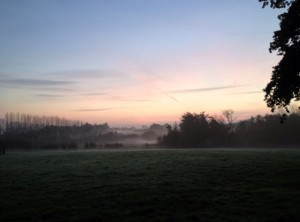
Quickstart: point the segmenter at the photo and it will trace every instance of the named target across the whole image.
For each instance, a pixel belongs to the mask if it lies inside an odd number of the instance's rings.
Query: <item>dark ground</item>
[[[9,152],[4,156],[0,156],[0,221],[135,221],[274,221],[278,222],[291,221],[300,221],[300,150],[264,149],[248,149],[244,150],[226,149],[186,149],[188,150],[149,150],[75,151]]]

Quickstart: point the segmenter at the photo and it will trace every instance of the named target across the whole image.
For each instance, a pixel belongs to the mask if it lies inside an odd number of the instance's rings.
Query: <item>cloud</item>
[[[47,98],[60,98],[64,97],[64,95],[60,95],[48,94],[35,94],[36,97]]]
[[[248,94],[260,94],[264,92],[261,90],[259,91],[250,91],[244,92],[230,93],[233,94],[239,95]]]
[[[116,108],[103,108],[89,109],[80,109],[74,110],[72,111],[79,112],[91,112],[106,111],[110,110],[119,109],[123,107],[118,107]]]
[[[33,79],[17,78],[14,78],[10,79],[1,79],[0,85],[3,86],[9,87],[10,86],[25,87],[23,86],[32,87],[46,87],[57,86],[61,86],[70,85],[76,83],[73,81],[63,81],[53,80],[37,79]]]
[[[73,81],[61,80],[51,80],[45,79],[25,78],[8,78],[10,77],[3,78],[2,79],[0,75],[0,87],[5,88],[20,88],[40,91],[41,90],[44,92],[73,92],[78,90],[73,86],[78,82]]]
[[[109,96],[105,99],[112,101],[118,101],[123,102],[121,101],[132,102],[149,102],[153,100],[143,99],[135,99],[128,97],[112,96],[113,95]]]
[[[76,69],[72,70],[64,70],[46,73],[46,75],[53,76],[61,77],[71,79],[91,79],[110,78],[115,78],[122,77],[123,75],[120,71],[108,69]]]
[[[231,86],[226,86],[210,87],[204,88],[190,89],[176,90],[172,90],[166,91],[164,92],[171,93],[196,93],[200,92],[213,91],[227,89],[241,87],[246,85],[229,85]]]
[[[43,91],[59,92],[75,92],[79,90],[73,88],[59,87],[43,87],[43,89],[42,87]]]
[[[110,101],[125,102],[149,102],[153,100],[138,98],[134,98],[126,97],[116,96],[106,93],[96,92],[94,93],[82,93],[77,95],[88,97],[94,97],[101,96],[102,98],[102,99]]]
[[[79,95],[84,96],[104,96],[108,94],[104,93],[99,93],[101,92],[97,93],[98,92],[94,93],[83,93]]]

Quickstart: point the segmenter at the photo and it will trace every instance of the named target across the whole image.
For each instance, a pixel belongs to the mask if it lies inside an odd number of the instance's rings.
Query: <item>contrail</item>
[[[242,86],[246,86],[249,84],[245,84],[243,85],[236,85],[220,86],[214,87],[198,88],[189,89],[177,90],[170,90],[166,92],[173,93],[195,93],[200,92],[213,91],[226,89],[242,87]]]
[[[168,97],[177,103],[180,104],[180,102],[174,97],[170,95],[170,94],[163,90],[161,88],[150,83],[149,84],[150,86],[159,90],[160,92]]]

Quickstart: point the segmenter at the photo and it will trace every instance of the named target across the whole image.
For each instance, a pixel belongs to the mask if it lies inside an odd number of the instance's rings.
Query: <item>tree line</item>
[[[26,114],[14,113],[10,112],[12,113],[6,113],[5,116],[5,129],[8,134],[12,134],[25,133],[42,129],[42,128],[51,126],[56,127],[54,126],[61,127],[74,126],[78,126],[82,125],[82,122],[75,120],[69,120],[65,118],[61,118],[57,116],[46,116],[32,115]]]
[[[296,146],[300,144],[300,112],[295,109],[294,112],[287,116],[282,124],[282,114],[275,114],[259,115],[236,123],[233,110],[224,110],[220,116],[213,116],[204,112],[198,113],[193,113],[187,112],[182,115],[179,123],[162,125],[158,124],[153,124],[149,127],[141,129],[129,128],[111,128],[107,123],[101,124],[91,124],[57,117],[35,116],[24,114],[9,113],[4,116],[5,129],[0,136],[0,147],[4,147],[8,149],[52,149],[101,148],[120,148],[123,144],[138,145],[152,143],[156,142],[159,146],[166,147],[176,147],[180,148],[191,147],[271,147]]]
[[[130,143],[152,143],[156,141],[157,135],[161,135],[163,131],[165,131],[164,127],[158,124],[153,124],[149,127],[141,130],[124,128],[111,128],[107,123],[97,124],[84,123],[76,120],[69,120],[65,118],[61,118],[56,116],[43,116],[14,113],[5,113],[4,126],[0,133],[0,147],[4,147],[8,149],[54,149],[99,148],[116,148],[121,147],[123,142]]]
[[[217,117],[208,115],[204,112],[198,113],[192,113],[188,112],[183,114],[179,124],[169,125],[167,126],[168,130],[167,134],[159,138],[159,144],[165,147],[272,147],[295,146],[300,145],[300,139],[299,135],[300,129],[300,117],[299,112],[292,113],[286,117],[285,121],[282,123],[282,114],[276,114],[259,115],[239,122],[234,122],[233,111],[231,110],[227,110],[223,112],[223,116]]]

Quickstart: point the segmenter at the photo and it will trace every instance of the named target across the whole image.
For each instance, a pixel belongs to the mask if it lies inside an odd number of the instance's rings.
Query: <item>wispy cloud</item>
[[[42,87],[43,91],[56,92],[77,92],[78,90],[74,88],[70,88],[69,86],[69,88],[63,87],[43,87],[43,89]]]
[[[244,92],[230,93],[233,94],[239,95],[248,94],[260,94],[264,92],[261,90],[259,91],[250,91]]]
[[[104,96],[108,94],[105,93],[97,92],[95,93],[82,93],[79,95],[84,96]]]
[[[73,92],[77,91],[76,86],[75,88],[76,83],[75,81],[59,80],[40,79],[36,78],[11,78],[7,77],[1,78],[0,76],[0,87],[5,88],[11,88],[16,89],[20,88],[25,89],[40,91],[41,91],[45,92],[40,94],[41,95],[46,94],[44,95],[53,94],[51,93],[46,93],[49,92]]]
[[[121,101],[132,102],[149,102],[153,100],[145,99],[136,99],[129,97],[112,96],[110,96],[106,98],[107,100],[114,101],[118,101],[123,102]]]
[[[74,110],[72,111],[79,112],[94,112],[103,111],[107,111],[117,109],[124,108],[122,107],[118,107],[116,108],[102,108],[88,109],[80,109]]]
[[[125,97],[112,95],[108,93],[98,92],[93,92],[91,93],[82,93],[78,94],[79,96],[88,97],[86,98],[93,97],[101,97],[102,100],[112,101],[121,102],[150,102],[154,100],[148,100],[150,99],[139,98]]]
[[[47,76],[51,76],[51,77],[55,76],[60,77],[71,79],[91,79],[110,78],[115,78],[122,77],[123,75],[120,71],[109,69],[76,69],[72,70],[64,70],[46,73]]]
[[[246,85],[228,85],[230,86],[224,86],[210,87],[202,88],[190,89],[176,90],[172,90],[166,91],[164,92],[171,93],[194,93],[210,91],[214,91],[226,89],[235,88],[244,86]]]
[[[36,97],[45,98],[60,98],[64,97],[64,95],[60,95],[48,94],[35,94]]]
[[[153,100],[143,99],[126,99],[122,98],[124,99],[121,98],[119,99],[114,99],[112,100],[123,102],[121,101],[130,102],[149,102]]]
[[[3,86],[21,86],[30,87],[42,87],[61,86],[70,85],[76,83],[73,81],[64,81],[52,80],[38,79],[34,79],[16,78],[13,78],[9,79],[1,79],[0,85]]]

